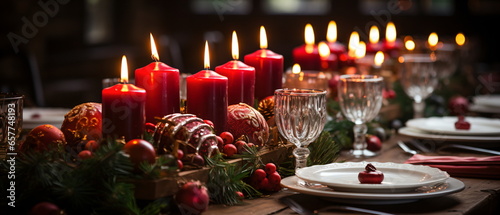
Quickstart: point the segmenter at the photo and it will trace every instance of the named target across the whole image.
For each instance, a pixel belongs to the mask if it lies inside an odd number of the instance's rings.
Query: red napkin
[[[470,157],[448,156],[428,156],[416,154],[404,163],[425,165],[441,169],[442,171],[446,171],[450,176],[457,177],[484,178],[500,179],[500,156],[478,157]]]

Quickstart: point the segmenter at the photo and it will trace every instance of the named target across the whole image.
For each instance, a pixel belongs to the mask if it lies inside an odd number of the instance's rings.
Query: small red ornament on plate
[[[466,118],[462,115],[458,116],[458,121],[453,125],[455,125],[455,129],[460,130],[470,130],[471,124],[464,119]]]
[[[384,177],[384,174],[380,171],[379,171],[370,163],[365,167],[365,171],[363,171],[359,172],[358,176],[358,180],[363,184],[379,184],[383,181]]]

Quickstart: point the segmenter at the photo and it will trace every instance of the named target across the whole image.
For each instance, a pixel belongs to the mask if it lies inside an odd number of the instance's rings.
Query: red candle
[[[216,134],[226,131],[228,96],[227,92],[228,88],[228,78],[217,73],[209,69],[208,43],[206,41],[205,48],[205,70],[203,70],[186,78],[187,94],[187,112],[193,114],[202,119],[212,121],[215,127]]]
[[[339,62],[336,54],[331,53],[328,44],[324,42],[320,42],[318,46],[321,62],[321,70],[327,72],[329,72],[338,71],[339,67]]]
[[[393,22],[389,22],[387,25],[386,30],[386,38],[383,43],[383,51],[391,57],[394,58],[398,58],[400,54],[400,52],[403,47],[403,45],[401,41],[397,39],[397,34],[395,26]]]
[[[126,57],[122,56],[122,65],[121,74],[123,84],[117,84],[102,90],[102,110],[103,136],[114,138],[123,138],[127,141],[133,139],[142,138],[145,124],[145,111],[146,91],[132,84],[127,84],[128,79]]]
[[[282,55],[275,53],[272,51],[267,49],[267,38],[264,27],[261,25],[260,32],[260,47],[261,49],[244,56],[244,63],[255,68],[255,99],[259,100],[259,101],[269,96],[274,95],[274,90],[282,88],[284,60]]]
[[[226,63],[215,68],[215,72],[228,78],[228,105],[243,103],[253,106],[254,102],[255,80],[255,68],[248,65],[238,60],[239,56],[238,49],[238,44],[237,39],[236,32],[233,31],[232,50],[233,60]]]
[[[295,63],[299,64],[303,70],[317,70],[317,71],[321,69],[320,56],[318,51],[318,47],[314,43],[314,32],[311,24],[307,24],[305,28],[305,44],[300,46],[293,49],[293,59]]]
[[[147,93],[146,96],[146,122],[156,123],[155,117],[162,117],[169,114],[180,112],[180,92],[179,83],[180,77],[178,69],[169,66],[159,61],[159,56],[156,49],[152,35],[150,34],[152,52],[152,56],[155,61],[144,67],[135,70],[135,81],[137,86],[145,89]]]
[[[374,54],[379,51],[382,51],[383,49],[383,44],[379,41],[380,37],[379,29],[378,28],[376,25],[372,25],[374,26],[371,26],[369,34],[369,42],[366,46],[366,53],[369,54]]]
[[[341,58],[339,57],[345,54],[347,50],[345,45],[337,41],[337,26],[335,21],[330,21],[327,29],[327,33],[326,40],[327,38],[327,43],[330,49],[330,53],[336,55],[337,59]]]

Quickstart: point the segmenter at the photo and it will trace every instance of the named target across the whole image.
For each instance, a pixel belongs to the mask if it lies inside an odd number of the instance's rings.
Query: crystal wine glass
[[[307,146],[319,136],[323,129],[326,122],[327,113],[326,112],[326,91],[313,89],[277,89],[274,94],[275,104],[275,118],[278,129],[281,135],[289,141],[297,146],[292,152],[296,159],[296,170],[307,166],[307,157],[309,156],[310,152]]]
[[[344,75],[340,76],[338,87],[338,95],[340,107],[343,114],[347,119],[355,123],[353,130],[354,132],[355,140],[353,143],[353,150],[351,150],[351,154],[357,158],[362,157],[369,157],[377,154],[366,149],[367,145],[365,141],[365,136],[367,131],[367,127],[365,123],[371,120],[377,116],[382,105],[383,97],[382,95],[384,84],[382,76],[370,75],[363,75],[355,74],[353,75]]]
[[[413,99],[414,118],[422,118],[425,107],[424,100],[434,91],[438,84],[439,80],[436,64],[435,65],[436,60],[435,55],[427,54],[404,54],[401,59],[401,66],[400,82],[406,94]]]

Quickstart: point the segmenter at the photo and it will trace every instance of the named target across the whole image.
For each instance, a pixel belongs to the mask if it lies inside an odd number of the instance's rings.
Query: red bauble
[[[191,114],[185,114],[175,113],[163,117],[157,125],[157,127],[153,137],[154,141],[153,143],[157,149],[157,154],[163,154],[172,152],[175,142],[178,141],[179,147],[186,154],[199,154],[203,156],[211,156],[214,150],[218,150],[216,134],[215,136],[212,126],[206,123],[201,119]]]
[[[29,215],[57,215],[61,214],[61,212],[60,208],[56,205],[50,202],[42,202],[38,203],[30,210]]]
[[[380,171],[379,171],[370,163],[365,167],[365,171],[359,172],[358,177],[358,181],[359,179],[360,183],[367,184],[379,184],[383,181],[384,177],[384,174]]]
[[[208,207],[210,198],[209,197],[208,189],[203,185],[202,185],[200,181],[190,181],[182,185],[175,195],[175,200],[178,205],[180,210],[181,210],[181,214],[200,214],[205,211]]]
[[[463,115],[467,113],[468,112],[469,102],[465,97],[458,95],[450,98],[448,102],[448,107],[451,115]]]
[[[227,128],[229,132],[233,134],[234,138],[237,139],[244,135],[248,138],[248,142],[251,142],[258,146],[262,146],[266,144],[269,138],[269,127],[265,119],[261,113],[252,107],[244,103],[239,103],[228,106],[228,117]]]
[[[129,158],[134,165],[135,171],[139,170],[139,167],[142,162],[146,162],[150,164],[154,164],[155,162],[156,154],[155,150],[152,145],[152,144],[145,140],[139,139],[132,139],[125,144],[123,148],[124,152],[129,155]]]
[[[30,150],[43,151],[47,150],[51,148],[56,147],[59,145],[65,145],[66,143],[65,137],[62,131],[58,128],[50,124],[43,124],[45,125],[40,125],[32,129],[28,134],[24,143],[21,144],[20,149],[21,152],[25,152]]]
[[[382,147],[382,143],[379,137],[375,135],[370,134],[366,134],[365,137],[367,145],[367,147],[366,149],[371,151],[374,152],[380,151]]]
[[[74,107],[65,115],[65,118],[61,126],[61,129],[65,137],[68,144],[69,145],[78,151],[83,150],[83,145],[77,148],[80,143],[84,144],[88,140],[94,140],[98,142],[102,139],[102,109],[100,103],[87,102],[89,103],[83,103]]]

